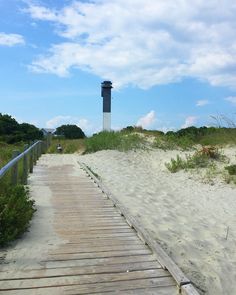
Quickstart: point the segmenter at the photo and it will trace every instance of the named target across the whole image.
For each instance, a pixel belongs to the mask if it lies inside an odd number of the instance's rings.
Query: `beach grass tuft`
[[[175,160],[172,158],[170,162],[165,164],[166,167],[170,172],[175,173],[183,169],[185,170],[189,169],[214,167],[215,163],[215,161],[225,161],[226,157],[222,154],[218,148],[211,146],[207,146],[209,147],[204,147],[201,149],[197,151],[192,155],[186,155],[185,159],[181,158],[178,154]]]

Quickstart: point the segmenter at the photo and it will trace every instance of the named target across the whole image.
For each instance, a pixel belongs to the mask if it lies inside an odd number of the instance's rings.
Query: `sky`
[[[117,130],[130,125],[141,126],[146,129],[156,129],[164,131],[174,130],[191,126],[211,126],[217,123],[214,117],[224,116],[236,121],[236,0],[230,0],[115,0],[95,0],[91,1],[67,0],[0,0],[0,113],[11,115],[19,121],[31,123],[41,128],[55,128],[63,124],[76,124],[89,135],[102,129],[102,112],[101,81],[111,80],[113,84],[112,95],[112,129]]]

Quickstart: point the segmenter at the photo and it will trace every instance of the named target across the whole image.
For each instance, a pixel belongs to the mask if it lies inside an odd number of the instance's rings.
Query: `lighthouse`
[[[101,85],[101,95],[103,98],[103,131],[110,131],[111,129],[111,96],[112,82],[110,81],[103,81]]]

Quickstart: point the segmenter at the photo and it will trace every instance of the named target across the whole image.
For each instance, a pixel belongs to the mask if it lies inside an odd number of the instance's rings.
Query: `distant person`
[[[58,153],[62,153],[63,150],[61,145],[60,142],[57,146],[57,149]]]

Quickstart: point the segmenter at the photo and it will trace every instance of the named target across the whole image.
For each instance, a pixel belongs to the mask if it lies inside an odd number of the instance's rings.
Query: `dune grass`
[[[170,162],[165,164],[165,165],[170,172],[175,173],[183,169],[186,170],[190,169],[201,168],[214,167],[216,161],[222,161],[220,162],[226,161],[226,158],[217,148],[213,147],[209,147],[207,148],[203,148],[197,151],[192,155],[187,155],[184,159],[177,155],[176,160],[172,158]]]
[[[109,132],[104,131],[94,135],[92,137],[85,139],[85,153],[91,153],[96,152],[102,150],[113,150],[126,151],[134,149],[143,148],[145,145],[145,138],[139,135],[139,134],[122,131],[114,132],[115,131]]]
[[[69,154],[79,152],[83,152],[85,148],[84,141],[84,139],[66,139],[59,137],[54,137],[52,140],[51,145],[48,150],[47,153],[58,153],[57,149],[57,145],[60,144],[62,147],[62,153],[67,153]]]
[[[113,150],[126,151],[134,149],[147,148],[159,148],[165,150],[175,150],[173,149],[187,150],[196,149],[198,145],[205,146],[210,146],[223,147],[227,145],[236,145],[236,128],[219,128],[209,127],[211,128],[203,127],[198,128],[194,127],[191,127],[174,132],[172,131],[165,134],[163,132],[156,130],[144,130],[141,128],[129,126],[121,131],[101,132],[85,139],[78,139],[72,140],[59,137],[54,137],[51,145],[47,153],[58,153],[57,146],[60,143],[63,149],[63,153],[90,153],[102,150]]]
[[[18,151],[22,152],[24,147],[24,143],[12,144],[8,144],[4,142],[0,142],[0,168],[7,164],[12,158],[12,155],[14,150],[18,150]]]
[[[171,150],[175,149],[188,150],[193,148],[197,145],[208,146],[214,146],[223,147],[227,145],[236,145],[236,128],[219,128],[209,127],[211,128],[203,127],[199,128],[193,127],[185,128],[175,132],[168,132],[165,134],[161,134],[156,136],[153,146],[155,148],[160,148],[166,150]]]

